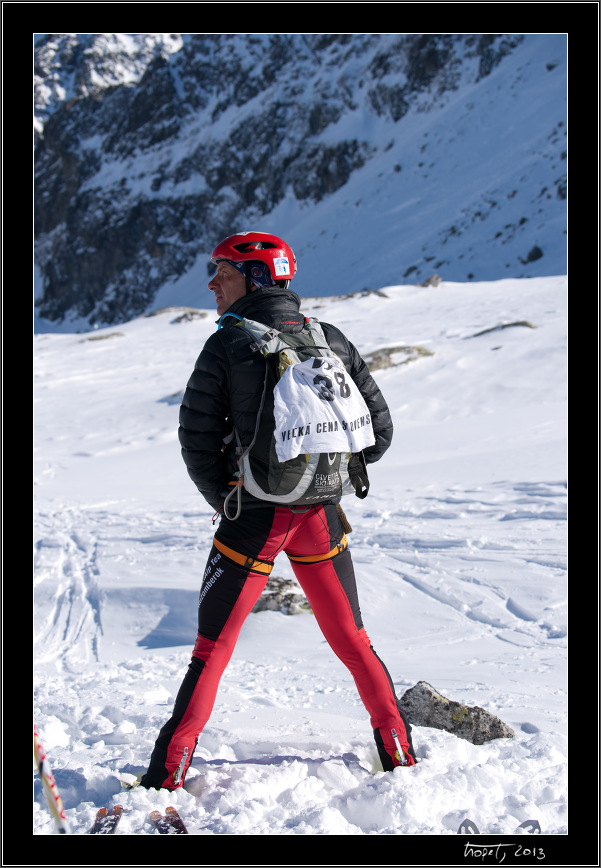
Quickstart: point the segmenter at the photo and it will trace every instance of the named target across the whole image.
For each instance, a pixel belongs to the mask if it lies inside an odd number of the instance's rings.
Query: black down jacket
[[[265,358],[251,350],[249,337],[243,330],[235,327],[237,319],[227,314],[234,313],[286,332],[298,332],[303,328],[304,318],[300,311],[300,298],[289,289],[270,288],[255,291],[234,303],[227,312],[221,328],[209,337],[204,346],[187,385],[180,411],[179,437],[183,458],[191,478],[208,503],[217,511],[222,505],[225,497],[232,489],[228,486],[237,470],[234,441],[224,448],[224,440],[235,424],[243,444],[250,443],[254,432],[265,376]],[[388,406],[359,353],[338,328],[321,322],[329,346],[339,356],[358,387],[370,410],[376,443],[364,452],[366,463],[376,462],[391,444],[393,428]],[[244,502],[258,502],[244,490]]]

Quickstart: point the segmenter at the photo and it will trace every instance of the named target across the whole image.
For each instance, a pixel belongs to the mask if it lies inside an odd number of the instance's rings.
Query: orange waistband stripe
[[[215,538],[213,542],[216,548],[227,558],[247,568],[252,571],[269,574],[273,568],[273,564],[257,560],[242,554],[230,548]]]
[[[335,548],[324,554],[320,555],[301,556],[288,555],[289,560],[298,563],[317,563],[334,557],[343,551],[348,547],[348,542],[345,534]]]

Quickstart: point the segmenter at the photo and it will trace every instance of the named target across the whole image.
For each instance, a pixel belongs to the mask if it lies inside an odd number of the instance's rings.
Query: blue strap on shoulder
[[[225,318],[229,316],[234,317],[238,320],[242,322],[243,317],[233,313],[227,313],[227,312],[223,314],[219,320],[218,325],[218,330],[222,328],[222,323]]]

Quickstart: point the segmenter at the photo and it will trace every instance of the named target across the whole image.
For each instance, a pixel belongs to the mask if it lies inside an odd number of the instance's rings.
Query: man
[[[208,285],[215,295],[220,328],[206,341],[190,379],[181,405],[179,436],[186,468],[199,491],[220,517],[200,591],[197,638],[189,666],[177,696],[172,717],[160,730],[142,786],[172,790],[182,786],[199,737],[211,713],[220,680],[243,624],[263,590],[277,554],[285,552],[328,644],[350,671],[369,716],[383,769],[389,771],[400,765],[415,765],[409,725],[399,705],[387,669],[377,656],[363,627],[350,551],[335,499],[302,508],[275,505],[240,489],[241,510],[236,518],[222,508],[238,476],[233,427],[243,443],[250,443],[255,429],[265,378],[265,358],[253,350],[247,333],[235,324],[244,317],[284,332],[299,333],[305,325],[298,296],[288,288],[296,272],[296,260],[290,247],[280,238],[266,233],[251,232],[232,235],[217,246],[210,257],[218,269]],[[327,342],[353,379],[370,411],[375,443],[363,452],[366,464],[379,460],[391,443],[392,423],[386,402],[356,349],[335,326],[321,323]]]

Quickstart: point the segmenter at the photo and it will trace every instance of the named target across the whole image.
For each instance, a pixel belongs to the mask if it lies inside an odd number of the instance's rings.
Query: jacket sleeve
[[[226,432],[226,420],[229,414],[228,370],[220,342],[213,334],[207,341],[197,360],[187,385],[180,410],[178,434],[183,458],[190,477],[209,504],[216,510],[222,505],[227,480],[226,466],[222,443]]]
[[[374,445],[364,450],[364,456],[367,464],[376,462],[382,457],[391,444],[393,433],[393,423],[387,403],[377,384],[369,372],[368,367],[356,348],[339,329],[329,324],[322,323],[326,337],[331,348],[339,355],[360,391],[370,411],[374,435],[376,441]]]

